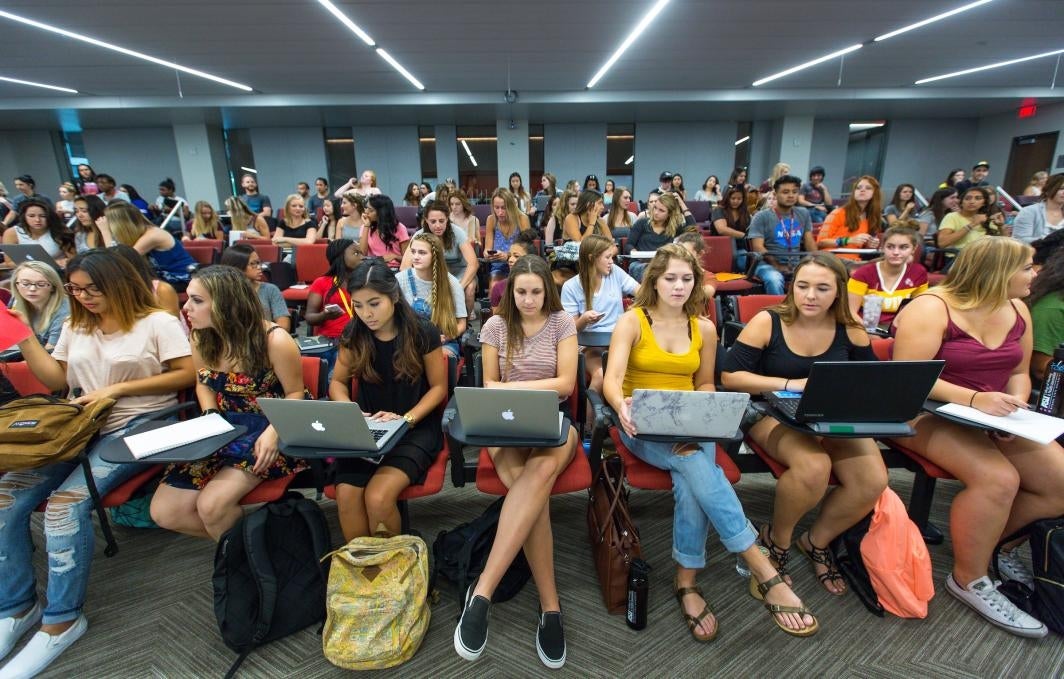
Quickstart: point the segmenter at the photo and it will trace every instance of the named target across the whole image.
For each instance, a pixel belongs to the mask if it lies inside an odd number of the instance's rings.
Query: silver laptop
[[[709,439],[731,439],[738,430],[750,398],[748,393],[635,389],[632,393],[631,417],[637,431],[641,434],[664,436],[685,436]]]
[[[454,391],[458,414],[466,435],[481,437],[551,439],[560,437],[564,414],[559,411],[559,401],[557,392],[548,390],[524,390],[456,387]]]
[[[402,419],[385,422],[371,421],[363,415],[359,403],[312,400],[298,400],[267,398],[259,398],[258,403],[269,421],[275,428],[281,441],[287,446],[310,447],[324,449],[373,451],[384,448],[398,431],[405,428],[406,422]]]
[[[38,261],[47,264],[56,270],[61,272],[62,270],[56,262],[41,245],[33,244],[23,245],[3,244],[0,248],[6,259],[10,259],[16,266],[27,261]]]

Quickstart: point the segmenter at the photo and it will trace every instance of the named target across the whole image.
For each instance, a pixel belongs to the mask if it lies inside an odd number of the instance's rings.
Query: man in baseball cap
[[[674,175],[672,172],[665,170],[659,176],[659,192],[664,193],[672,190],[672,179]]]
[[[990,182],[987,179],[990,169],[990,164],[984,160],[976,163],[972,168],[970,177],[957,183],[956,186],[958,192],[961,196],[969,187],[983,187],[990,186]]]

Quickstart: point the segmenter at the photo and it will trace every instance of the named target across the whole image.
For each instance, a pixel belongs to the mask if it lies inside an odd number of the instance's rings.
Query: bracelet
[[[219,410],[215,408],[209,408],[201,411],[201,416],[205,415],[214,414],[220,414]]]
[[[845,237],[841,240],[843,240],[843,246],[844,246],[848,245],[850,240],[849,237]]]
[[[783,390],[784,391],[788,391],[789,379],[787,379],[786,381],[785,379],[785,384]]]
[[[974,398],[981,392],[975,391],[973,391],[973,393],[969,403],[969,407],[974,407]]]
[[[841,237],[835,239],[835,243],[837,247],[841,247],[843,244],[844,239]]]

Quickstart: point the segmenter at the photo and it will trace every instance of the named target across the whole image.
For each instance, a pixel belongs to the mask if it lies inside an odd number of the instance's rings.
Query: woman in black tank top
[[[817,577],[828,592],[841,596],[847,587],[827,548],[831,541],[870,512],[887,484],[887,474],[880,452],[872,439],[820,438],[791,429],[772,417],[764,417],[748,431],[748,439],[788,469],[779,477],[772,523],[762,527],[759,538],[781,570],[785,573],[795,525],[824,498],[832,472],[840,484],[825,500],[811,528],[796,541],[800,551],[811,559]],[[725,363],[722,379],[727,388],[756,395],[773,390],[804,391],[811,365],[816,361],[876,360],[867,335],[848,307],[846,288],[848,276],[842,263],[831,254],[819,254],[804,259],[795,270],[793,288],[782,303],[758,313],[740,334]],[[857,388],[867,388],[871,385],[853,385]]]

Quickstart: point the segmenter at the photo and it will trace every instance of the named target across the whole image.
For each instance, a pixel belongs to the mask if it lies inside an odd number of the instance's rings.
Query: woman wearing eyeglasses
[[[41,345],[50,352],[58,341],[63,324],[71,314],[67,299],[62,290],[62,283],[57,272],[49,265],[35,261],[27,261],[16,268],[13,273],[11,308],[24,314]]]
[[[74,257],[67,268],[69,283],[64,287],[74,299],[69,322],[64,326],[51,356],[33,335],[18,344],[31,371],[50,390],[70,389],[75,404],[86,405],[104,398],[116,400],[99,437],[86,451],[94,482],[102,496],[143,469],[139,464],[112,464],[99,459],[100,448],[125,436],[145,416],[177,403],[177,392],[195,384],[190,345],[175,317],[156,307],[152,293],[128,262],[107,251],[98,249]],[[35,677],[85,633],[88,626],[83,610],[94,551],[93,507],[84,472],[76,460],[0,475],[0,614],[0,661],[4,660],[25,635],[33,636],[3,667],[3,677]],[[41,502],[48,501],[43,521],[44,548],[47,558],[45,597],[38,597],[29,518]]]

